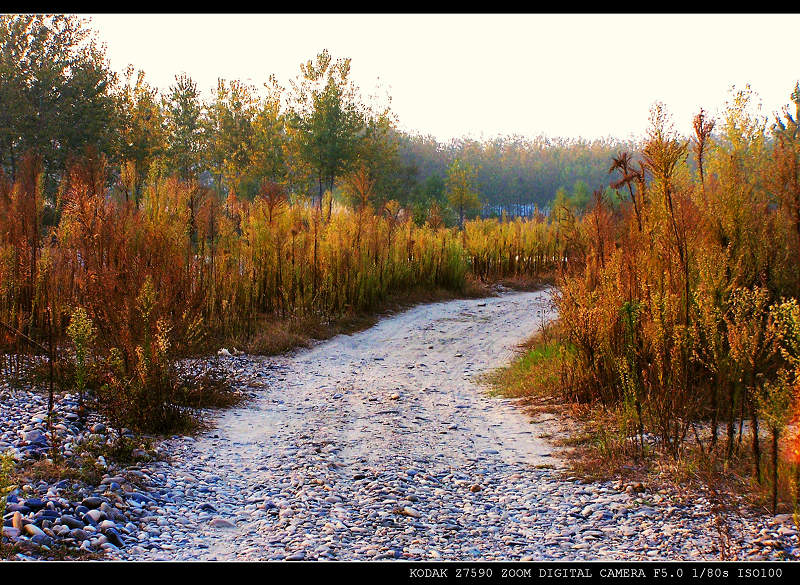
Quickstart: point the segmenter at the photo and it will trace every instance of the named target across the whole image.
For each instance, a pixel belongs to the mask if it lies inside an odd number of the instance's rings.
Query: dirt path
[[[196,439],[172,439],[167,445],[173,456],[170,464],[156,463],[140,469],[157,501],[142,505],[137,546],[127,547],[117,556],[138,559],[385,559],[716,558],[717,554],[709,514],[655,496],[645,501],[602,484],[582,485],[560,478],[549,466],[559,465],[551,444],[541,437],[552,431],[541,423],[534,424],[509,401],[487,396],[474,377],[509,361],[517,344],[553,315],[546,291],[424,305],[386,319],[366,331],[329,340],[313,348],[277,358],[229,358],[231,369],[258,395],[251,404],[218,414],[214,430]]]

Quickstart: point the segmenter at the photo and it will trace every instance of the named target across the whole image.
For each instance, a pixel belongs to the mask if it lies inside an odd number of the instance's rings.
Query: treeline
[[[481,209],[484,216],[499,215],[504,211],[512,215],[532,216],[536,209],[549,211],[555,198],[560,191],[582,208],[589,202],[592,191],[607,184],[608,161],[621,150],[637,152],[640,146],[633,141],[568,139],[540,137],[532,139],[517,136],[499,137],[481,142],[468,139],[454,140],[447,144],[440,144],[434,138],[415,135],[400,135],[398,153],[410,177],[404,188],[409,204],[421,205],[434,200],[446,202],[444,184],[451,161],[460,160],[476,169],[476,187],[482,203]]]
[[[0,166],[15,181],[22,156],[33,151],[42,159],[43,187],[51,202],[57,202],[57,186],[73,160],[90,151],[104,154],[110,166],[109,178],[115,190],[138,204],[145,186],[169,175],[198,179],[213,187],[218,196],[234,195],[252,200],[264,179],[283,184],[290,193],[318,194],[334,189],[338,179],[358,165],[377,175],[392,157],[385,136],[389,128],[388,111],[375,112],[361,101],[358,89],[349,78],[350,60],[333,58],[325,51],[301,66],[289,92],[272,77],[259,89],[240,81],[220,79],[211,99],[204,102],[194,81],[182,74],[164,95],[147,82],[144,72],[129,67],[121,79],[111,71],[84,22],[73,16],[12,16],[0,19],[0,99],[3,103]]]
[[[237,80],[219,80],[210,98],[204,100],[195,82],[186,75],[176,76],[174,84],[162,93],[148,83],[145,73],[129,67],[121,77],[113,72],[86,23],[75,16],[4,15],[0,19],[0,168],[14,181],[25,153],[35,151],[41,158],[44,191],[48,195],[45,222],[54,223],[59,210],[57,188],[70,163],[91,149],[106,156],[110,186],[137,203],[147,183],[172,175],[199,180],[223,199],[231,194],[252,201],[265,180],[281,184],[290,197],[314,195],[319,203],[326,191],[333,191],[335,199],[346,201],[345,175],[364,169],[375,184],[376,204],[395,200],[408,209],[421,226],[432,202],[439,206],[446,225],[454,225],[460,218],[446,188],[451,166],[458,160],[473,173],[476,200],[466,209],[467,216],[532,215],[537,207],[546,211],[559,188],[585,204],[592,189],[603,183],[607,159],[621,146],[616,142],[502,137],[482,142],[464,139],[442,145],[432,138],[400,132],[388,103],[365,102],[350,76],[350,59],[334,59],[326,50],[300,66],[300,73],[284,87],[273,75],[260,88]]]
[[[800,85],[791,93],[792,107],[767,119],[754,110],[751,89],[736,91],[726,109],[716,121],[702,111],[695,117],[690,141],[679,137],[662,105],[653,107],[648,136],[640,157],[621,152],[611,161],[612,186],[628,198],[616,207],[598,190],[581,218],[562,208],[555,211],[569,244],[557,298],[560,319],[558,343],[534,376],[558,371],[558,383],[570,398],[597,403],[618,415],[622,431],[619,445],[640,455],[650,452],[648,436],[656,437],[658,449],[679,459],[690,445],[721,466],[749,460],[754,481],[771,489],[773,510],[777,505],[779,491],[797,503],[798,444],[796,423],[800,368],[800,131]]]

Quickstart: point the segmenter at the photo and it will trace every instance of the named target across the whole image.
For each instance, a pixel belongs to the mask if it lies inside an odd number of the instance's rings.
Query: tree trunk
[[[735,389],[733,385],[729,384],[729,417],[727,423],[727,439],[726,458],[730,460],[732,458],[734,445],[735,431]]]
[[[756,412],[754,411],[752,415],[752,438],[753,446],[752,444],[754,459],[754,469],[756,477],[758,483],[761,484],[762,480],[761,473],[761,458],[759,434],[758,417]]]
[[[712,433],[710,450],[712,451],[716,448],[718,436],[718,396],[719,390],[717,382],[719,380],[712,380],[712,385],[711,406],[712,410],[711,433]]]
[[[772,501],[772,512],[774,516],[777,512],[777,503],[778,481],[778,450],[779,430],[776,428],[772,428],[772,460],[773,470]]]

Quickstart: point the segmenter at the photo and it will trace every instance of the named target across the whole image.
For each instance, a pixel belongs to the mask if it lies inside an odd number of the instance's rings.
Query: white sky
[[[690,131],[691,118],[701,106],[713,114],[721,109],[729,95],[729,86],[750,84],[762,100],[765,114],[783,108],[800,73],[797,63],[800,15],[270,15],[88,15],[107,48],[112,67],[121,72],[129,63],[146,72],[149,82],[165,90],[179,73],[188,73],[203,91],[210,92],[219,77],[249,81],[258,86],[273,72],[284,86],[299,73],[299,65],[327,47],[333,57],[352,57],[351,76],[366,95],[379,84],[390,93],[401,127],[445,140],[468,135],[477,138],[506,134],[627,138],[644,133],[650,105],[657,100],[665,102],[682,134]]]

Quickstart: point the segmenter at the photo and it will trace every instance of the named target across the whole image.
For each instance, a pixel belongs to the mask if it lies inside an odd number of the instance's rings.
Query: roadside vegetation
[[[724,113],[715,121],[702,111],[695,117],[691,139],[683,139],[672,126],[668,113],[659,103],[652,109],[648,139],[639,155],[621,153],[610,162],[611,185],[629,196],[621,206],[615,208],[600,190],[580,218],[555,209],[570,244],[565,265],[560,268],[554,300],[559,316],[557,323],[537,334],[517,362],[493,379],[504,394],[583,407],[584,428],[571,442],[580,448],[571,456],[574,466],[589,475],[612,477],[665,470],[681,481],[700,478],[717,489],[750,493],[754,502],[775,513],[798,511],[797,399],[800,382],[800,312],[798,308],[800,240],[800,130],[800,85],[791,93],[791,107],[767,119],[756,109],[751,89],[735,91]]]

